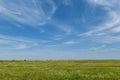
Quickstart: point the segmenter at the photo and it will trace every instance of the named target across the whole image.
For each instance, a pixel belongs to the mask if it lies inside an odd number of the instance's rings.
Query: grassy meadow
[[[69,60],[71,61],[0,61],[0,80],[120,80],[120,60],[99,60],[97,61],[93,60],[79,61],[75,61]]]

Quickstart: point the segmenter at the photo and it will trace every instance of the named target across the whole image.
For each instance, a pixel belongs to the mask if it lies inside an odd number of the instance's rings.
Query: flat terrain
[[[93,61],[74,61],[70,60],[72,61],[0,61],[0,80],[120,80],[120,60],[111,60]]]

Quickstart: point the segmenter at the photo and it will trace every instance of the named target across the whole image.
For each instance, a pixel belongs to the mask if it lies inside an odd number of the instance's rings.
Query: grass
[[[103,61],[98,60],[98,61],[93,60],[89,61],[90,60],[82,61],[74,61],[70,60],[72,61],[0,61],[0,80],[120,80],[120,60],[101,60]]]

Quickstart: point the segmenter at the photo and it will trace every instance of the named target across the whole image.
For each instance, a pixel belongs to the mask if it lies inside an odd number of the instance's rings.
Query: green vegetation
[[[120,60],[113,60],[115,61],[110,60],[94,61],[74,61],[70,60],[72,61],[0,61],[0,80],[120,80]]]

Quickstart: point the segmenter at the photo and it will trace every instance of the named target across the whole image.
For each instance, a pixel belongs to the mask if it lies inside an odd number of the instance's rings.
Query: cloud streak
[[[50,41],[45,40],[35,39],[20,37],[15,37],[4,35],[0,35],[0,48],[4,48],[3,47],[6,49],[20,49],[31,48],[36,46],[43,45],[44,43],[44,45],[48,43]]]
[[[49,20],[55,12],[57,7],[56,7],[55,3],[51,0],[39,0],[41,1],[37,0],[29,0],[31,1],[23,0],[25,1],[21,0],[23,1],[19,0],[18,1],[14,0],[11,1],[7,0],[0,0],[0,14],[2,14],[7,17],[14,20],[19,22],[22,23],[30,25],[42,25],[48,22]],[[48,7],[43,5],[45,5],[45,4],[49,5]],[[48,8],[49,6],[49,10]]]
[[[101,6],[107,13],[106,17],[107,16],[104,20],[104,17],[103,20],[104,22],[97,26],[95,26],[95,28],[91,30],[79,35],[80,36],[84,36],[85,38],[85,36],[90,38],[91,36],[91,41],[96,41],[102,43],[100,42],[105,43],[111,43],[120,42],[119,39],[120,34],[119,36],[119,34],[116,34],[120,32],[120,27],[119,29],[120,23],[120,14],[119,16],[120,12],[120,8],[117,6],[120,6],[119,2],[118,4],[119,0],[87,0],[91,2],[89,3],[97,6],[94,7],[99,6]]]

